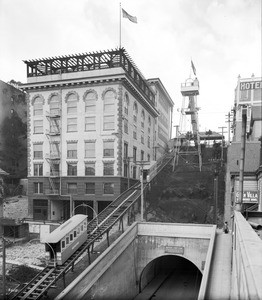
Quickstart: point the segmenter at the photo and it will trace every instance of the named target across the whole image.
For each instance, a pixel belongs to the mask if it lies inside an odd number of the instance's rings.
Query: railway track
[[[63,265],[56,265],[53,260],[25,286],[16,294],[10,299],[25,299],[34,300],[39,299],[53,286],[55,286],[55,282],[65,276],[66,274],[84,254],[88,254],[90,263],[90,253],[93,251],[94,243],[101,240],[106,233],[107,237],[107,242],[109,247],[109,233],[112,228],[119,220],[123,227],[123,216],[128,213],[135,203],[137,202],[141,195],[141,184],[138,182],[119,196],[112,202],[100,213],[87,224],[87,239],[83,245],[79,248],[74,253]],[[157,162],[157,173],[159,173],[173,158],[172,152]],[[148,183],[144,185],[144,192],[148,187]]]

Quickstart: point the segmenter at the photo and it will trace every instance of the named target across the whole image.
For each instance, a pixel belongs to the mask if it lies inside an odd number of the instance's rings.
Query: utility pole
[[[3,292],[3,299],[6,299],[6,250],[5,239],[3,235],[2,238],[2,257],[3,255],[2,260],[2,276]]]
[[[243,196],[244,178],[244,170],[245,158],[246,138],[246,133],[247,117],[247,113],[248,107],[245,105],[244,104],[241,108],[242,110],[241,115],[242,113],[242,124],[241,141],[241,145],[240,162],[239,181],[239,195],[238,200],[236,203],[236,208],[235,206],[236,211],[242,211]]]
[[[228,123],[228,143],[230,143],[230,130],[231,118],[231,114],[229,111],[227,115],[225,115],[227,118],[226,122]]]
[[[222,130],[222,143],[221,147],[222,145],[221,159],[221,167],[223,164],[223,158],[224,160],[223,155],[224,157],[223,153],[224,141],[224,129],[227,128],[223,126],[221,127],[217,127]]]
[[[148,161],[136,161],[136,164],[140,166],[141,173],[140,177],[141,187],[141,222],[145,221],[144,220],[144,193],[143,189],[144,191],[143,178],[143,168],[145,165],[149,165],[151,163]]]

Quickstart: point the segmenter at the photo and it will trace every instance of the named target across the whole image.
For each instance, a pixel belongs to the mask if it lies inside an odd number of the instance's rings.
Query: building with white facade
[[[135,161],[151,161],[157,159],[166,149],[166,144],[171,136],[172,110],[173,102],[159,79],[146,80],[127,53],[124,48],[114,50],[25,61],[27,68],[27,83],[23,84],[23,88],[28,94],[28,175],[29,217],[35,219],[55,220],[68,219],[73,212],[87,213],[92,217],[94,211],[99,212],[121,193],[139,179],[139,168]]]

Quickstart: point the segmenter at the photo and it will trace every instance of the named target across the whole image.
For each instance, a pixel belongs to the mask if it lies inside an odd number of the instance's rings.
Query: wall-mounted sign
[[[165,246],[165,253],[179,254],[182,255],[184,254],[184,247],[180,246]]]
[[[253,81],[249,82],[240,82],[240,91],[246,90],[257,89],[261,89],[262,87],[262,81]]]
[[[259,191],[243,191],[243,203],[258,203],[259,193]],[[239,192],[236,192],[236,202],[239,202],[237,201],[239,197]]]

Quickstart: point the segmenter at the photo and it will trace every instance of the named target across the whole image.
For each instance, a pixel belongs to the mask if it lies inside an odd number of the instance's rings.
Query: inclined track
[[[108,238],[110,229],[119,221],[123,222],[124,215],[128,213],[133,206],[141,196],[141,184],[138,182],[119,196],[104,209],[104,210],[88,223],[87,228],[87,239],[83,245],[62,265],[56,266],[54,261],[50,261],[48,265],[11,299],[40,299],[50,287],[54,286],[56,281],[66,274],[74,265],[79,258],[80,260],[82,255],[88,253],[90,263],[90,247],[93,251],[94,243],[101,240],[104,234],[106,234]],[[157,174],[173,159],[173,152],[166,155],[157,162]],[[144,192],[148,187],[148,183],[144,185]],[[109,239],[107,239],[108,245],[109,247]]]

